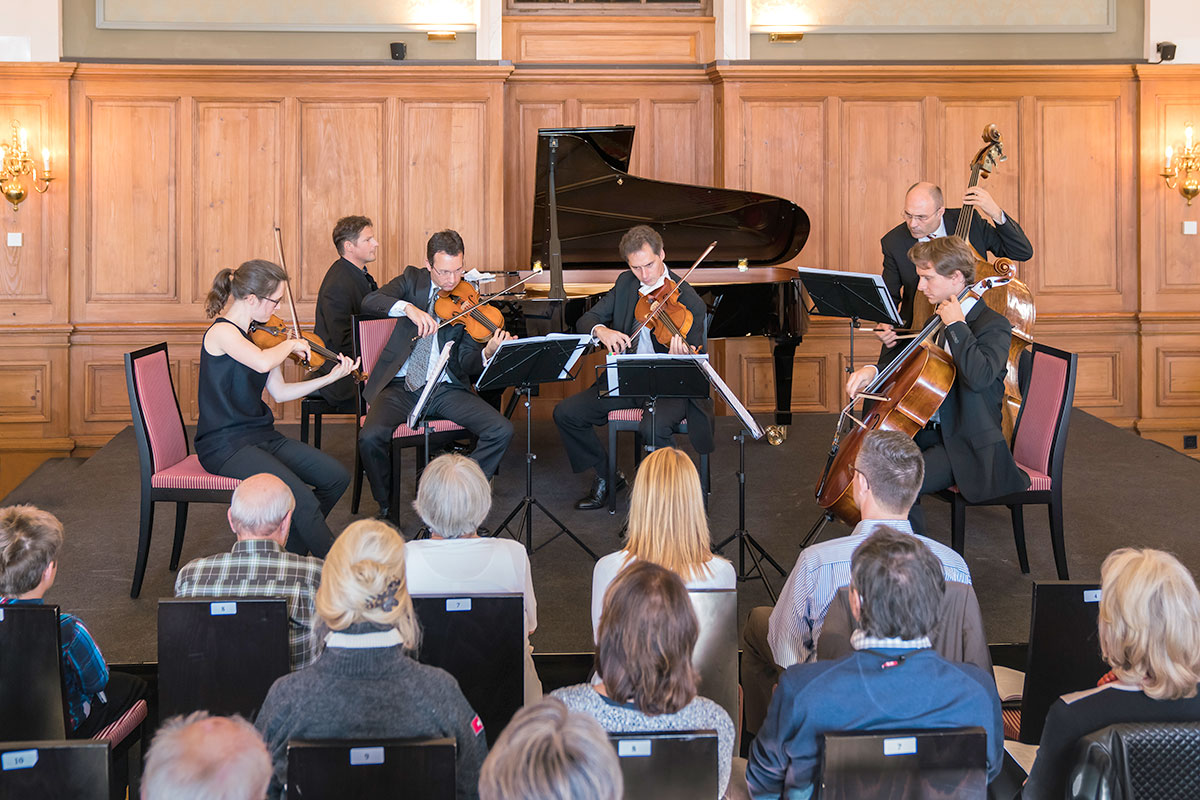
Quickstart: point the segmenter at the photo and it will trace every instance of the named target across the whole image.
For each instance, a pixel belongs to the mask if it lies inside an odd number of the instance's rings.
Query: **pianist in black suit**
[[[912,324],[914,299],[917,294],[918,275],[907,253],[916,242],[953,235],[963,208],[944,209],[942,190],[932,183],[918,182],[908,190],[905,200],[904,221],[888,232],[881,240],[883,256],[883,279],[907,326]],[[971,244],[979,254],[986,257],[988,253],[1022,262],[1033,257],[1032,246],[1017,222],[1005,213],[987,191],[977,186],[967,191],[963,199],[964,205],[973,206],[991,219],[994,225],[990,225],[978,216],[973,218],[968,237]],[[890,347],[895,341],[884,341]]]
[[[424,267],[410,266],[399,276],[362,300],[363,312],[370,315],[400,317],[369,376],[363,394],[370,407],[359,435],[360,453],[371,490],[380,507],[380,517],[389,517],[389,492],[391,481],[390,449],[393,430],[405,421],[416,403],[446,341],[455,341],[447,367],[428,402],[428,416],[456,422],[478,437],[478,442],[471,456],[489,479],[495,472],[513,436],[513,424],[474,392],[471,385],[503,341],[515,337],[501,329],[483,346],[471,338],[460,323],[438,329],[439,321],[431,310],[440,289],[454,289],[464,274],[464,247],[462,237],[452,229],[434,233],[427,243]]]
[[[660,287],[668,275],[661,235],[648,226],[638,226],[629,230],[622,238],[618,249],[631,270],[622,274],[601,300],[580,318],[576,326],[578,333],[589,333],[611,353],[655,352],[682,355],[690,353],[692,347],[702,349],[706,342],[706,307],[693,288],[685,282],[678,291],[681,301],[692,313],[694,320],[685,340],[676,335],[668,348],[656,341],[649,331],[640,332],[636,341],[629,338],[637,326],[635,307],[640,295]],[[644,400],[636,398],[601,397],[595,382],[591,387],[558,403],[554,410],[554,417],[574,472],[579,473],[590,469],[595,471],[591,492],[576,503],[576,508],[582,510],[601,508],[606,504],[608,491],[621,488],[606,485],[607,456],[594,428],[606,424],[609,411],[642,406]],[[711,399],[662,398],[657,401],[653,431],[649,414],[643,414],[640,432],[645,441],[659,447],[671,444],[673,427],[686,418],[692,446],[701,454],[713,451],[713,408]],[[679,276],[671,274],[671,279],[678,282]]]
[[[324,342],[327,348],[354,358],[351,329],[351,317],[361,313],[362,298],[378,288],[375,280],[368,271],[367,265],[376,260],[379,246],[374,234],[372,221],[368,217],[355,215],[340,218],[333,228],[332,240],[340,256],[327,271],[318,293],[314,331]],[[332,406],[346,413],[355,413],[356,384],[350,376],[319,389],[321,397]]]

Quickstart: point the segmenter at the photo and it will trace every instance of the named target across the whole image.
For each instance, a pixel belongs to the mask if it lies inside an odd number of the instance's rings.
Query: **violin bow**
[[[718,243],[714,240],[701,254],[680,280],[676,283],[676,287],[656,305],[646,319],[638,325],[630,336],[631,340],[635,339],[640,332],[647,326],[666,305],[674,293],[679,291],[682,285],[700,264],[711,252]],[[664,276],[669,272],[664,265]]]
[[[291,317],[292,324],[291,333],[293,338],[301,338],[294,300],[290,288],[290,276],[285,282],[285,291],[287,296]],[[280,226],[275,226],[274,229],[276,247],[280,265],[286,276],[288,273],[283,252],[281,232]]]

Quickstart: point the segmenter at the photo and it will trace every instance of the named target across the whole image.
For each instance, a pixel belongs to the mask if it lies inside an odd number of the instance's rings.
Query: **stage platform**
[[[171,595],[175,575],[167,570],[175,510],[160,503],[144,586],[139,600],[129,599],[138,528],[139,471],[133,431],[127,428],[91,458],[49,461],[6,497],[3,504],[32,503],[58,514],[67,532],[57,580],[47,599],[83,618],[111,663],[150,662],[156,660],[156,599]],[[1200,539],[1193,534],[1200,514],[1200,463],[1082,412],[1074,411],[1066,462],[1065,495],[1066,543],[1072,579],[1097,579],[1103,556],[1119,546],[1149,546],[1173,551],[1194,571],[1200,568]],[[797,415],[782,446],[747,441],[747,528],[786,569],[794,563],[800,539],[820,514],[812,493],[832,435],[833,415]],[[1031,509],[1025,514],[1031,575],[1019,573],[1007,508],[968,509],[966,551],[991,643],[1026,640],[1032,580],[1054,580],[1055,574],[1044,508]],[[589,610],[592,560],[565,536],[533,554],[532,565],[540,622],[531,642],[538,653],[591,651]],[[574,511],[573,502],[587,489],[588,479],[572,475],[552,422],[534,420],[535,495],[600,556],[617,549],[627,495],[620,496],[619,513]],[[727,417],[717,419],[717,450],[712,459],[711,531],[718,542],[737,526],[737,421]],[[228,549],[233,541],[222,506],[201,504],[192,506],[182,561]],[[493,509],[486,523],[493,528],[524,496],[523,410],[517,411],[518,433],[497,477]],[[327,423],[323,448],[352,467],[353,448],[350,426]],[[925,502],[932,536],[949,543],[948,505],[929,498]],[[752,607],[769,603],[760,581],[740,585],[739,607],[742,622]],[[406,455],[404,530],[411,535],[418,527],[411,509],[412,455]],[[329,517],[332,529],[339,530],[352,520],[349,491]],[[535,545],[547,540],[553,525],[535,510]],[[622,461],[631,468],[632,436],[622,442]],[[827,525],[823,538],[846,534],[846,527]],[[359,516],[375,514],[377,505],[367,497]],[[298,436],[296,426],[280,426],[287,435]],[[777,592],[784,578],[772,575]],[[737,559],[732,545],[724,553]]]

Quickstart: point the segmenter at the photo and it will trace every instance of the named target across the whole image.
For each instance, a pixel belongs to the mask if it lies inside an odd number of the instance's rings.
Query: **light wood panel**
[[[632,17],[504,16],[502,24],[502,57],[515,63],[582,64],[704,64],[713,60],[715,23],[712,17]]]

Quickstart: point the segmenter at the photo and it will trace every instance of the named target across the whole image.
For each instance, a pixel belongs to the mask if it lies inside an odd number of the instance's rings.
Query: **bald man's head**
[[[941,224],[944,211],[944,202],[941,189],[935,184],[928,182],[919,182],[911,185],[905,197],[904,219],[913,238],[919,239],[937,231]]]
[[[272,474],[260,473],[243,480],[234,492],[228,514],[229,525],[239,539],[275,539],[284,543],[295,503],[292,492],[282,480]]]
[[[147,754],[141,789],[141,800],[263,800],[272,774],[272,762],[261,737],[252,725],[240,717],[212,717],[200,710],[186,717],[176,717],[164,723],[156,735]]]

